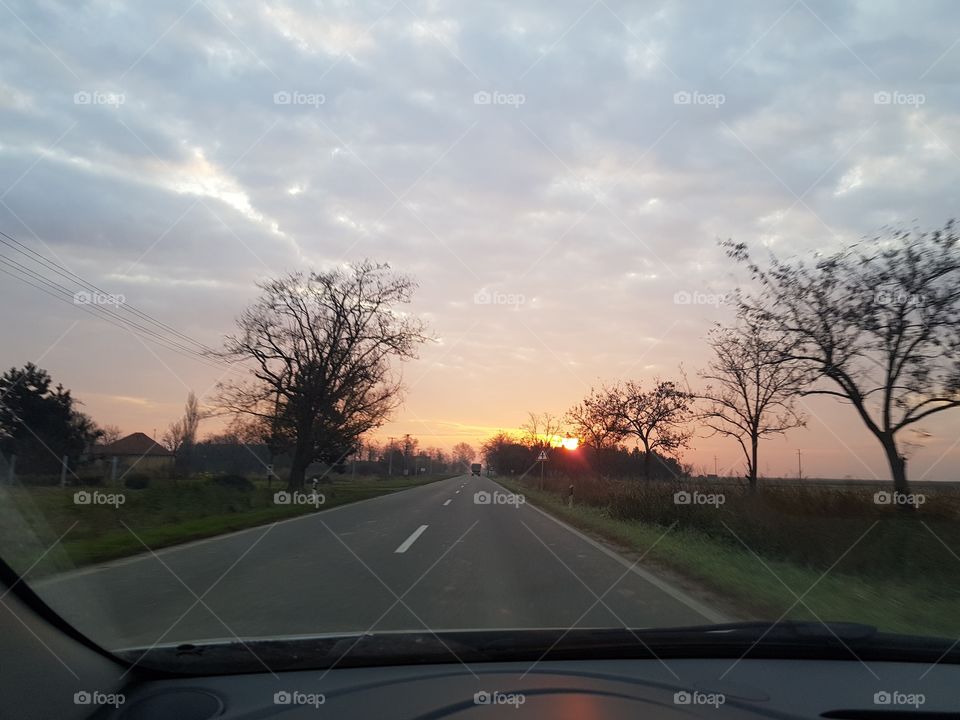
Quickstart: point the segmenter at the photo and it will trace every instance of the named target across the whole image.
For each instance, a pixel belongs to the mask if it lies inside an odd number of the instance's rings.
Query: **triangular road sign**
[[[547,460],[547,455],[545,451],[541,449],[540,455],[539,453],[538,461],[542,462]]]

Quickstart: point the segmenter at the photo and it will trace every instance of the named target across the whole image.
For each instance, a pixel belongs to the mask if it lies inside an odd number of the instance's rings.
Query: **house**
[[[119,475],[128,472],[155,475],[172,475],[174,471],[174,453],[147,435],[141,432],[135,432],[107,445],[98,446],[93,448],[91,455],[104,469],[107,474],[112,473],[113,458],[116,458],[117,467],[116,471]]]

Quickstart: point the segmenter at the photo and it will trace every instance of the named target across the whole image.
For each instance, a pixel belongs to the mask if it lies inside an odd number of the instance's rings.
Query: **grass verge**
[[[144,490],[88,488],[88,492],[123,493],[123,504],[78,505],[74,503],[73,493],[84,488],[36,487],[0,487],[0,547],[4,560],[20,574],[27,572],[34,579],[74,568],[134,555],[169,546],[300,516],[430,483],[449,476],[381,478],[364,477],[341,480],[321,486],[318,492],[325,497],[322,504],[278,505],[272,500],[278,485],[268,488],[263,481],[246,490],[220,487],[206,479],[171,480],[158,482]]]
[[[741,619],[851,621],[875,625],[883,631],[953,637],[960,635],[960,617],[956,612],[955,589],[942,587],[934,577],[927,583],[901,584],[831,572],[826,568],[807,567],[780,559],[762,557],[743,547],[729,545],[692,527],[677,525],[671,529],[642,521],[613,519],[603,507],[577,505],[569,508],[559,494],[538,490],[506,478],[496,478],[498,482],[512,491],[524,494],[527,501],[584,532],[622,547],[639,555],[646,553],[643,563],[672,571],[702,589],[719,597],[723,605],[734,610]]]

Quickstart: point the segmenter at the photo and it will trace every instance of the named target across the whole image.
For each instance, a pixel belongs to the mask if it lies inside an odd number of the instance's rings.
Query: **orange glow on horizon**
[[[571,450],[576,450],[579,445],[579,439],[575,437],[566,437],[561,440],[561,445],[564,449]]]

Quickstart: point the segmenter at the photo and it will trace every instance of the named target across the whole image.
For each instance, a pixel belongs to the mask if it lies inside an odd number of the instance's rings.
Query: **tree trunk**
[[[756,492],[757,488],[758,462],[758,445],[759,439],[755,434],[751,438],[751,457],[749,465],[749,486],[750,492]]]
[[[881,438],[887,458],[893,480],[894,490],[895,494],[905,495],[909,494],[910,490],[906,472],[906,458],[899,453],[895,440],[892,436],[886,436]],[[911,503],[901,502],[896,505],[900,509],[909,511],[915,509]]]
[[[644,453],[644,472],[645,482],[649,483],[651,479],[651,453],[648,445],[644,443],[645,450]]]
[[[293,454],[288,482],[288,491],[292,492],[303,489],[305,485],[305,472],[312,459],[313,440],[308,433],[302,433],[298,435]]]

